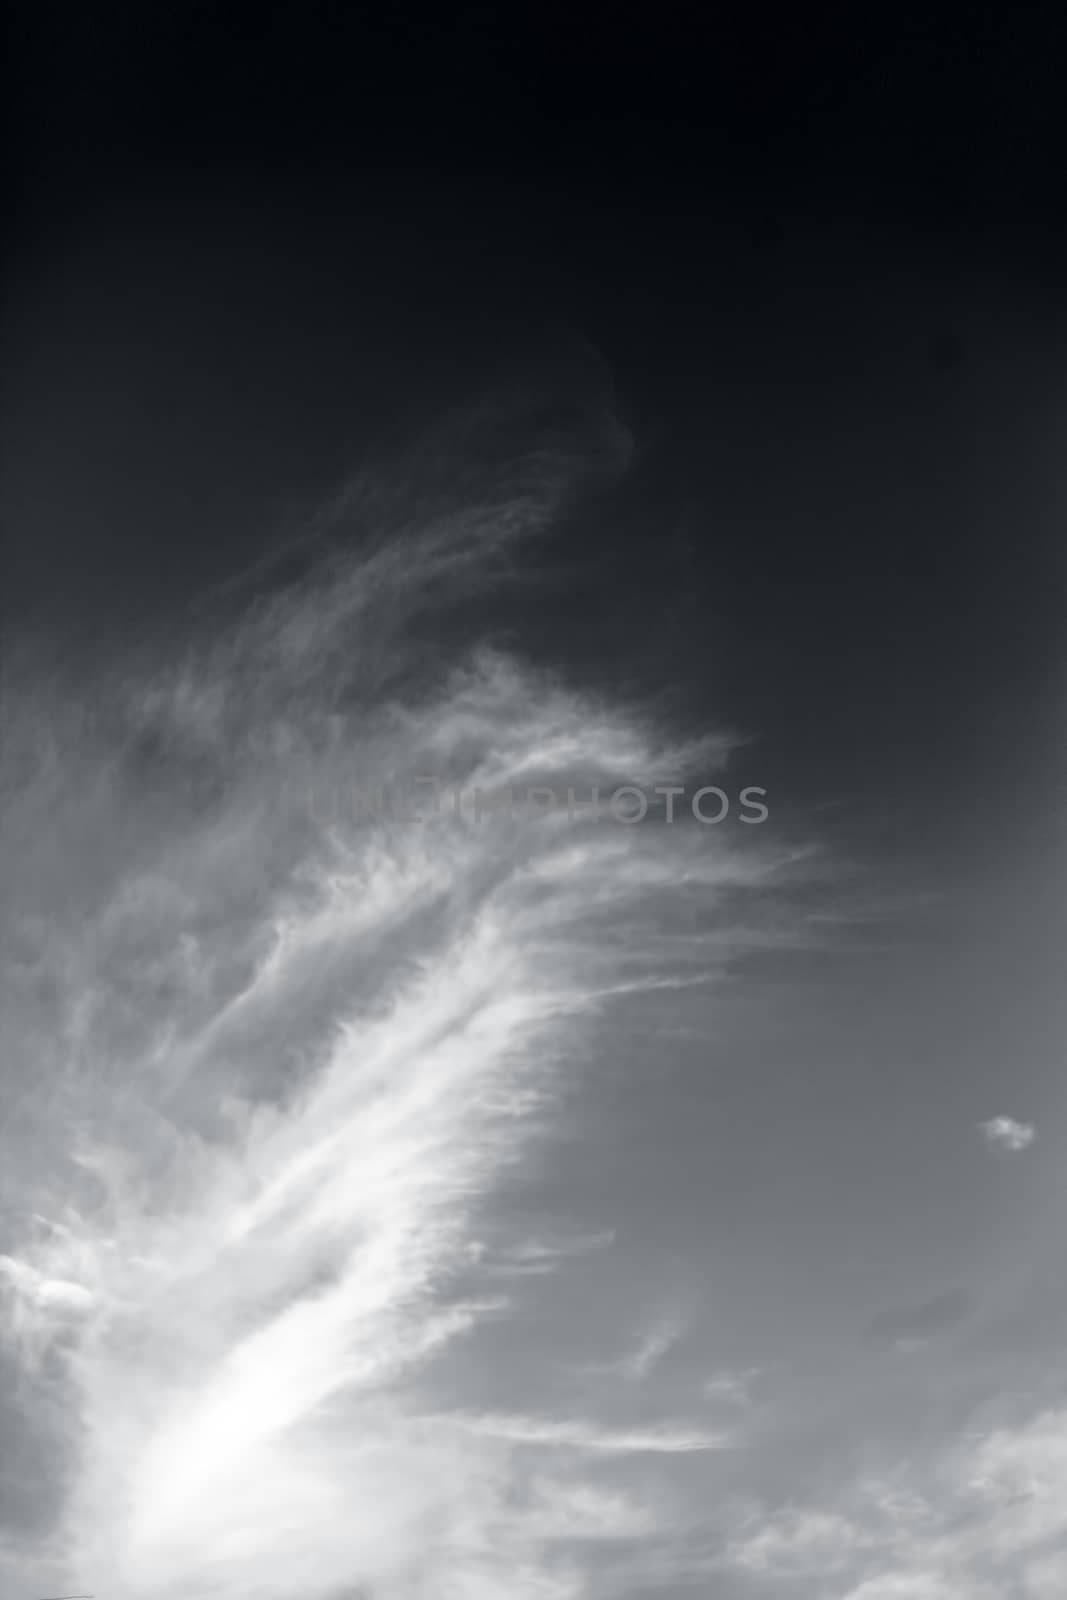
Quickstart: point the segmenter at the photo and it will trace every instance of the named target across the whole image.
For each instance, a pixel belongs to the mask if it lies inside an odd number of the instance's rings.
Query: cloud
[[[845,1600],[956,1600],[961,1592],[949,1586],[939,1578],[928,1574],[898,1574],[865,1580],[856,1588],[851,1590]]]
[[[580,1234],[569,1237],[533,1238],[523,1240],[501,1256],[488,1251],[484,1245],[477,1246],[478,1258],[485,1262],[487,1269],[506,1275],[537,1276],[555,1272],[560,1266],[568,1261],[608,1247],[615,1242],[615,1230],[603,1230],[594,1234]]]
[[[984,1122],[979,1125],[985,1139],[990,1148],[1012,1153],[1027,1149],[1035,1141],[1036,1131],[1034,1125],[1017,1121],[1007,1116],[998,1116]]]
[[[1007,1593],[1043,1600],[1067,1593],[1067,1412],[1053,1409],[949,1440],[923,1458],[898,1462],[880,1478],[867,1477],[841,1489],[838,1503],[749,1510],[726,1554],[727,1566],[759,1575],[769,1583],[768,1595],[823,1595],[831,1581],[843,1600],[995,1600]]]
[[[612,1370],[631,1381],[640,1382],[648,1377],[668,1353],[683,1338],[685,1331],[685,1322],[679,1315],[667,1315],[658,1322],[640,1339],[632,1352],[615,1364]]]
[[[865,1543],[863,1532],[839,1512],[786,1507],[770,1516],[752,1519],[759,1524],[753,1531],[745,1531],[733,1544],[728,1558],[733,1565],[758,1575],[773,1578],[798,1578],[813,1576],[823,1580],[849,1568],[856,1550]]]
[[[691,826],[628,828],[567,823],[358,818],[313,803],[378,773],[410,786],[420,774],[487,792],[521,779],[587,788],[715,771],[728,742],[666,740],[639,711],[575,689],[457,631],[454,612],[510,572],[521,540],[543,533],[588,482],[601,483],[623,454],[617,428],[597,407],[546,422],[540,396],[529,414],[505,408],[449,425],[392,468],[358,482],[302,552],[307,568],[287,583],[270,570],[212,600],[179,644],[167,639],[105,664],[73,710],[70,690],[22,662],[9,674],[3,800],[13,868],[0,924],[4,1061],[13,1063],[0,1192],[8,1227],[0,1339],[33,1399],[55,1518],[43,1532],[0,1503],[9,1566],[49,1591],[89,1589],[112,1600],[293,1599],[567,1600],[590,1589],[565,1516],[575,1452],[587,1463],[581,1494],[611,1496],[595,1462],[697,1456],[728,1444],[726,1435],[643,1418],[561,1418],[536,1394],[519,1396],[514,1415],[476,1393],[457,1409],[447,1357],[511,1313],[493,1285],[602,1248],[610,1232],[536,1240],[497,1200],[508,1180],[562,1119],[574,1063],[610,1045],[616,999],[707,979],[760,937],[760,902],[796,882],[797,856]],[[630,1516],[600,1499],[599,1525]],[[639,1363],[648,1372],[667,1346],[648,1346]]]
[[[715,1403],[747,1408],[751,1403],[751,1386],[761,1374],[762,1368],[751,1368],[738,1371],[725,1371],[717,1372],[705,1379],[702,1387],[705,1398]]]
[[[954,1328],[972,1313],[976,1304],[974,1296],[966,1289],[957,1287],[942,1292],[914,1306],[885,1311],[874,1318],[867,1327],[867,1338],[875,1343],[894,1346],[900,1349],[915,1348]]]
[[[621,1430],[604,1428],[584,1421],[506,1416],[487,1416],[469,1419],[463,1424],[468,1430],[481,1435],[521,1444],[564,1448],[611,1454],[684,1454],[729,1448],[733,1442],[727,1433],[659,1426],[655,1428]]]

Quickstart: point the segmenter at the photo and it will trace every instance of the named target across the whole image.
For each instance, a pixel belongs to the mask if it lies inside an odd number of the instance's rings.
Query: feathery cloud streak
[[[6,1094],[0,1303],[37,1513],[29,1526],[8,1508],[1,1558],[14,1585],[57,1582],[120,1600],[373,1597],[377,1600],[539,1600],[591,1592],[581,1545],[647,1531],[648,1508],[593,1480],[590,1459],[699,1453],[725,1442],[673,1418],[643,1425],[450,1407],[435,1391],[435,1364],[452,1344],[512,1306],[479,1240],[499,1189],[565,1105],[572,1059],[609,1037],[615,996],[705,980],[752,936],[754,892],[789,883],[790,857],[693,826],[596,829],[553,820],[480,827],[325,819],[293,797],[380,771],[410,784],[422,773],[490,791],[517,781],[608,785],[718,767],[728,747],[721,737],[670,745],[632,709],[579,693],[483,643],[462,608],[514,571],[517,547],[553,524],[584,489],[622,470],[626,440],[600,408],[548,423],[537,409],[506,405],[450,421],[409,455],[354,484],[290,561],[296,575],[269,567],[201,612],[190,639],[113,660],[74,709],[39,672],[16,668],[9,683],[3,795],[8,890],[3,917]],[[512,1239],[513,1278],[538,1278],[585,1247]]]

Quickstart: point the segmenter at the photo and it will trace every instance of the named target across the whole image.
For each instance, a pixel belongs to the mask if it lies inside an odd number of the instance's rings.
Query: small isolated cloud
[[[665,1318],[645,1335],[634,1350],[617,1365],[620,1374],[636,1382],[645,1379],[684,1335],[685,1325],[679,1317],[671,1316]]]
[[[703,1385],[703,1394],[708,1400],[718,1403],[747,1407],[752,1403],[750,1388],[755,1379],[761,1375],[762,1369],[755,1367],[739,1371],[726,1371],[718,1372],[706,1379]]]
[[[1013,1153],[1024,1150],[1034,1143],[1036,1132],[1034,1125],[1021,1122],[1006,1116],[997,1116],[980,1124],[981,1131],[990,1148]]]

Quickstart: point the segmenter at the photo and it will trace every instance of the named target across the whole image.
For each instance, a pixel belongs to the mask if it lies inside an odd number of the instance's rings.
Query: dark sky
[[[928,772],[932,783],[985,784],[988,744],[1044,736],[1041,686],[1053,671],[1060,596],[1064,218],[1059,180],[1061,27],[1050,6],[965,18],[936,8],[743,19],[734,12],[466,8],[433,21],[336,5],[238,9],[16,7],[9,77],[11,235],[6,290],[6,604],[76,635],[156,615],[245,560],[302,518],[370,446],[413,429],[438,409],[586,339],[607,363],[641,455],[623,499],[576,532],[535,626],[598,670],[641,676],[658,660],[683,699],[710,690],[742,725],[762,731],[771,776],[786,768],[799,804]]]

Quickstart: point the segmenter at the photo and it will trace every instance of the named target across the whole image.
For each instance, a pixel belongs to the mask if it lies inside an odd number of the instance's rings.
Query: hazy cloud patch
[[[1034,1125],[1016,1120],[1006,1116],[997,1116],[978,1125],[988,1146],[992,1149],[1008,1153],[1017,1153],[1029,1148],[1036,1138],[1036,1129]]]
[[[894,1308],[881,1313],[872,1320],[866,1330],[866,1339],[872,1343],[904,1349],[919,1347],[933,1338],[949,1332],[973,1313],[977,1303],[973,1294],[965,1288],[954,1287],[911,1307]]]

